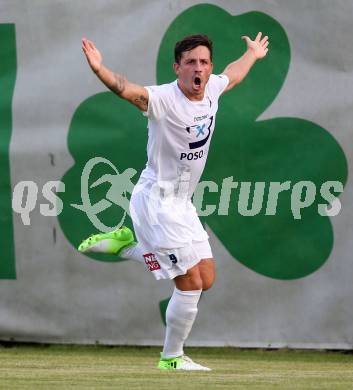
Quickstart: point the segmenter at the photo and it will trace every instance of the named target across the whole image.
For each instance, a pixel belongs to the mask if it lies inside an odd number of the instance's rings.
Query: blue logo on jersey
[[[202,126],[198,125],[196,126],[196,130],[199,132],[196,134],[196,138],[197,137],[202,134],[203,136],[204,134],[204,129],[206,125],[204,123]]]
[[[192,149],[200,148],[206,144],[210,136],[211,132],[211,127],[213,123],[213,116],[209,118],[210,120],[209,126],[207,128],[208,132],[205,138],[202,139],[198,141],[189,143],[189,148]],[[195,125],[187,127],[186,129],[189,134],[192,127],[197,132],[196,134],[196,138],[200,136],[201,135],[205,135],[204,131],[205,131],[206,124],[205,123],[201,125]]]

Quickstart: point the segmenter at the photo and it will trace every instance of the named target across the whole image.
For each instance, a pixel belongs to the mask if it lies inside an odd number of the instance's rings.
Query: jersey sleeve
[[[147,111],[142,113],[150,119],[161,119],[166,113],[168,109],[168,93],[167,89],[164,84],[159,86],[149,86],[145,87],[148,92],[149,97],[148,100],[148,106]]]
[[[210,93],[216,98],[218,99],[218,98],[224,91],[227,87],[229,83],[229,77],[224,74],[216,75],[212,74],[210,77],[209,82]]]

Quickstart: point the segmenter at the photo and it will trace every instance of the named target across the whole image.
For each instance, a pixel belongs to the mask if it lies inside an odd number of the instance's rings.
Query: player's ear
[[[176,63],[174,63],[173,66],[174,72],[175,70],[176,75],[178,75],[179,67],[180,69],[180,64]]]

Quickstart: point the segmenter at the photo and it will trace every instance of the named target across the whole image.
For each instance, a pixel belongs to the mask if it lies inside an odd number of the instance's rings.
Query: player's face
[[[210,50],[205,46],[199,46],[191,50],[183,52],[180,63],[174,63],[174,69],[178,77],[178,82],[179,86],[187,97],[191,100],[202,100],[205,88],[213,69],[213,65],[210,58]]]

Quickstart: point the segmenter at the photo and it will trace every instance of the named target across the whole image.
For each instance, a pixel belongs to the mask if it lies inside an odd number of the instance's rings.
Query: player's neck
[[[182,93],[186,96],[185,97],[191,101],[202,101],[204,97],[204,90],[199,93],[195,94],[197,93],[194,94],[187,90],[187,88],[181,83],[179,79],[177,80],[177,84]]]

